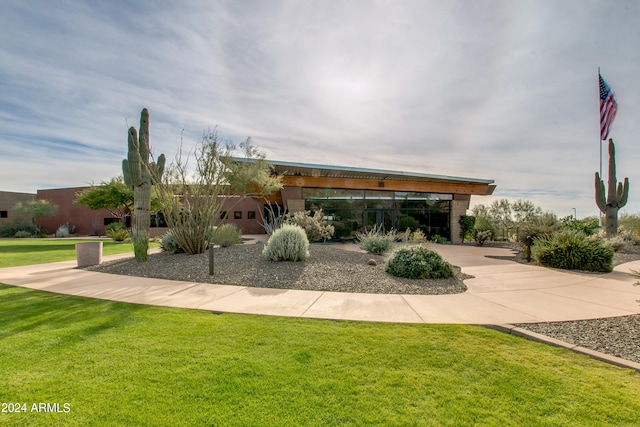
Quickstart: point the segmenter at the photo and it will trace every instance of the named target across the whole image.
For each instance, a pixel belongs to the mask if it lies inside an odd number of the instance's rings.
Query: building
[[[384,231],[392,230],[421,229],[427,237],[438,235],[455,243],[461,241],[459,219],[469,208],[472,195],[491,195],[494,190],[493,180],[350,167],[271,161],[275,174],[282,176],[283,188],[263,199],[247,199],[240,201],[234,197],[222,199],[224,220],[235,224],[246,234],[264,234],[263,221],[270,209],[291,212],[322,209],[327,219],[335,228],[335,239],[347,239],[354,237],[357,232],[375,227]],[[115,219],[108,211],[92,211],[86,207],[73,204],[75,194],[84,188],[38,190],[38,199],[48,199],[59,206],[59,214],[55,217],[42,218],[43,228],[52,233],[61,225],[68,223],[78,234],[104,234],[104,226]],[[161,234],[166,230],[161,222],[156,223],[152,218],[151,236]],[[250,160],[237,158],[239,162]]]
[[[18,214],[12,208],[18,203],[27,203],[36,199],[36,194],[2,191],[0,191],[0,226],[6,224],[19,220]]]
[[[277,203],[289,212],[322,208],[325,215],[335,229],[335,238],[349,238],[359,231],[375,227],[379,229],[404,231],[408,228],[421,229],[427,237],[438,235],[455,243],[461,241],[459,219],[470,208],[471,195],[491,195],[495,188],[493,180],[349,167],[271,161],[275,172],[283,177],[283,190],[268,197],[269,203]],[[235,159],[242,162],[247,159]]]

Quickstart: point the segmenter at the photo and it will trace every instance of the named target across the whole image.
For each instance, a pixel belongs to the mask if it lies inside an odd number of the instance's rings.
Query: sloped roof
[[[494,183],[494,180],[472,178],[409,172],[384,170],[354,167],[312,164],[269,160],[269,163],[273,166],[276,173],[287,176],[310,176],[317,177],[356,178],[382,180],[392,180],[409,181],[477,184],[484,184],[489,185]],[[247,158],[234,158],[234,160],[240,162],[249,161]]]

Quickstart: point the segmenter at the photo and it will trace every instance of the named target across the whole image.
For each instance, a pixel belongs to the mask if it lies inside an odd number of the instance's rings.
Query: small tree
[[[129,215],[133,206],[133,201],[134,197],[133,192],[124,182],[122,176],[112,178],[109,182],[103,182],[99,185],[91,185],[90,187],[76,193],[74,203],[78,205],[82,205],[94,210],[106,209],[123,223],[124,218]]]
[[[58,206],[50,201],[48,200],[33,200],[23,203],[24,202],[19,202],[13,206],[13,210],[17,212],[19,215],[29,219],[40,230],[41,219],[46,216],[53,216],[57,214],[58,210]]]
[[[195,163],[193,172],[189,170],[189,155],[183,157],[182,146],[173,163],[168,167],[158,189],[165,219],[174,236],[177,243],[187,254],[197,254],[205,252],[214,227],[222,221],[223,208],[230,209],[246,197],[264,197],[282,187],[281,178],[271,175],[271,165],[265,160],[265,155],[254,147],[249,139],[240,144],[245,159],[235,159],[232,155],[235,146],[230,143],[220,142],[216,130],[205,133],[201,141],[194,151]]]
[[[462,239],[462,243],[464,243],[465,237],[472,234],[475,224],[476,220],[475,216],[461,215],[459,219],[459,223],[461,227],[460,236]]]

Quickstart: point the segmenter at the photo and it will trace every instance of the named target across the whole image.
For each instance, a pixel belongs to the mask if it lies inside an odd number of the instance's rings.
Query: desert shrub
[[[26,230],[20,230],[15,233],[13,237],[18,238],[27,238],[34,237],[34,235],[30,232]]]
[[[472,238],[473,230],[475,226],[476,220],[476,216],[461,215],[459,219],[459,223],[461,227],[460,236],[462,239],[463,244],[464,240]]]
[[[228,247],[242,242],[242,234],[238,227],[234,224],[227,223],[217,227],[212,234],[211,241],[216,244],[222,247]]]
[[[275,230],[267,242],[262,253],[268,260],[273,262],[278,261],[303,261],[309,257],[309,241],[305,232],[300,226],[291,224],[284,224],[279,229]]]
[[[161,236],[160,245],[162,251],[172,254],[184,253],[184,251],[179,245],[176,240],[175,236],[171,230],[170,230]]]
[[[55,237],[61,237],[65,238],[70,236],[71,234],[68,223],[63,225],[59,226],[55,234]]]
[[[478,246],[483,246],[485,242],[489,240],[492,236],[492,231],[490,230],[476,230],[475,235],[475,240]]]
[[[116,241],[123,241],[129,238],[129,233],[125,225],[119,222],[114,222],[107,225],[106,229],[106,233],[107,237],[111,238]]]
[[[388,251],[393,245],[396,239],[396,234],[394,230],[384,233],[376,227],[364,233],[359,233],[356,238],[360,248],[374,254],[381,254]]]
[[[586,217],[579,220],[571,216],[565,217],[560,219],[559,226],[564,229],[571,229],[584,232],[585,234],[590,235],[598,232],[599,228],[599,221],[598,217],[594,216]]]
[[[537,238],[532,248],[532,257],[538,264],[549,267],[573,270],[581,270],[599,272],[610,272],[613,268],[613,258],[614,252],[612,248],[599,239],[590,237],[580,231],[572,230],[563,230],[544,237]]]
[[[6,237],[8,238],[15,237],[16,233],[23,231],[28,232],[30,236],[37,236],[41,233],[37,226],[27,223],[10,223],[0,226],[0,237]]]
[[[405,232],[396,235],[396,239],[398,239],[404,243],[426,243],[427,239],[423,231],[419,229],[412,231],[408,227]]]
[[[444,237],[441,236],[437,234],[436,234],[431,237],[431,241],[435,243],[442,244],[447,242],[448,240]]]
[[[443,279],[453,276],[453,269],[450,263],[446,261],[436,252],[424,246],[414,246],[396,249],[390,256],[385,265],[385,271],[394,276],[412,279]]]
[[[415,218],[411,216],[402,216],[402,217],[398,219],[397,224],[398,229],[416,229],[420,226],[420,222]]]
[[[322,209],[315,211],[302,211],[291,213],[285,215],[284,222],[288,224],[292,224],[300,226],[305,232],[309,241],[314,242],[330,239],[334,233],[334,227],[326,222]]]
[[[619,235],[616,236],[608,239],[604,239],[604,244],[610,247],[614,252],[618,252],[624,250],[628,244],[628,243],[623,236]]]

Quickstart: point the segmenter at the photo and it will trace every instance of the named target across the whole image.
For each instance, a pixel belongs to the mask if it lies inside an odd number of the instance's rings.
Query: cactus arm
[[[624,183],[624,185],[621,183],[618,184],[617,192],[617,196],[618,206],[620,208],[624,207],[627,204],[629,191],[629,182],[628,178],[625,178]]]
[[[595,197],[596,203],[600,211],[604,213],[606,212],[606,208],[605,191],[604,183],[597,171],[595,174]]]
[[[132,188],[134,187],[130,176],[130,169],[129,164],[127,159],[123,159],[122,164],[123,177],[124,179],[125,184],[128,188]]]
[[[158,158],[156,163],[150,163],[151,175],[152,183],[155,184],[161,181],[165,166],[166,159],[163,153]]]
[[[127,164],[129,179],[132,188],[141,185],[142,181],[141,167],[140,146],[137,133],[135,128],[131,127],[129,130],[128,139],[128,145]],[[123,168],[125,167],[123,162]],[[125,173],[123,169],[123,174]]]

